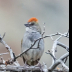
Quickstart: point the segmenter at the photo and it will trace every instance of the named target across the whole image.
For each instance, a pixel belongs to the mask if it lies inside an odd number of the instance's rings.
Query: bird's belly
[[[34,61],[41,58],[43,51],[43,50],[36,49],[32,49],[30,50],[26,53],[24,54],[24,58],[28,61]]]

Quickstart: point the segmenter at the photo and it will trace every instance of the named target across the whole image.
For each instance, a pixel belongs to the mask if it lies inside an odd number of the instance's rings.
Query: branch
[[[0,65],[2,64],[5,64],[5,62],[1,56]]]
[[[58,45],[62,47],[68,51],[69,53],[69,47],[64,44],[60,42],[57,42],[57,46]]]
[[[43,62],[42,69],[40,67],[36,66],[29,66],[23,67],[25,66],[20,66],[8,65],[3,67],[5,68],[0,67],[0,71],[5,71],[3,70],[7,71],[11,71],[16,72],[14,71],[21,72],[25,72],[23,71],[27,72],[25,71],[30,72],[31,70],[31,72],[35,71],[36,72],[43,72],[41,71],[46,72],[48,72],[47,67],[48,66],[44,63]]]
[[[4,55],[9,54],[8,52],[6,53],[1,53],[0,56]]]
[[[67,67],[62,60],[61,62],[60,60],[60,62],[64,68],[68,71],[69,71],[68,65]]]
[[[56,59],[54,55],[48,50],[49,51],[44,53],[49,54],[50,54],[54,61],[54,63]]]
[[[3,45],[5,45],[6,49],[10,52],[11,59],[7,61],[1,60],[2,62],[1,63],[3,63],[4,65],[5,63],[10,64],[6,66],[5,64],[2,68],[0,64],[0,69],[2,71],[6,70],[6,71],[28,71],[29,69],[30,71],[35,71],[36,70],[36,71],[41,71],[40,67],[30,66],[25,68],[24,67],[19,65],[19,63],[16,61],[17,58],[21,57],[25,52],[29,51],[30,49],[34,49],[33,47],[36,43],[38,41],[38,47],[36,48],[35,49],[38,49],[39,48],[39,44],[41,39],[47,38],[47,37],[51,37],[52,40],[54,39],[52,38],[53,36],[60,35],[59,37],[54,41],[53,47],[52,47],[52,53],[50,51],[46,52],[47,54],[50,54],[53,59],[53,62],[52,65],[49,68],[48,70],[49,70],[49,72],[53,71],[59,64],[62,64],[64,68],[65,67],[68,70],[68,67],[63,63],[63,60],[69,56],[69,52],[60,57],[59,59],[56,59],[55,52],[56,52],[56,48],[58,44],[60,46],[66,49],[66,50],[69,51],[69,47],[59,42],[58,41],[61,37],[66,37],[66,38],[69,38],[69,34],[66,32],[67,33],[62,34],[58,32],[54,34],[43,36],[41,38],[39,38],[38,39],[34,41],[34,42],[29,49],[27,49],[17,56],[15,56],[15,54],[13,53],[12,49],[6,43],[3,39],[5,35],[5,32],[2,38],[0,34],[0,43],[2,43]],[[47,66],[45,64],[44,67],[43,67],[44,69],[43,68],[44,72],[47,72]],[[44,30],[42,35],[44,35],[45,32],[45,23],[44,23]],[[12,64],[14,64],[13,66]],[[11,64],[11,65],[10,65]]]
[[[60,64],[62,63],[59,61],[62,61],[67,57],[69,56],[69,52],[67,53],[62,56],[57,60],[56,59],[55,63],[50,66],[49,71],[52,71]]]
[[[39,71],[40,72],[41,71],[39,67],[31,66],[26,68],[23,66],[14,66],[8,65],[8,66],[3,69],[4,68],[0,68],[0,71],[5,71],[3,70],[8,71],[14,71],[12,72],[18,71],[19,72],[26,71],[30,72],[28,71]]]
[[[43,29],[42,37],[45,33],[45,22],[42,24],[44,24]]]
[[[57,45],[58,45],[64,48],[68,51],[69,51],[69,47],[57,41],[62,38],[62,35],[60,36],[54,41],[52,49],[52,54],[56,59],[55,53],[57,50]],[[53,65],[55,61],[54,58],[52,63]],[[68,33],[64,33],[64,35],[66,34]]]
[[[5,41],[3,41],[3,39],[5,35],[5,32],[2,38],[0,34],[0,44],[1,42],[4,46],[5,44],[5,47],[10,53],[11,58],[14,58],[12,49],[7,45]]]
[[[63,62],[64,59],[67,59],[68,55],[69,57],[69,47],[65,45],[62,43],[58,42],[58,40],[62,38],[64,35],[64,37],[68,37],[68,33],[63,33],[65,34],[57,33],[62,35],[60,36],[54,41],[52,49],[52,53],[50,52],[46,54],[50,54],[52,58],[52,64],[49,69],[49,72],[51,72],[60,64],[64,65],[62,66],[66,68],[66,70],[70,71],[69,70],[69,69]],[[56,59],[55,52],[57,52],[57,45],[61,46],[62,47],[68,51],[68,53],[66,54],[65,54],[58,59]],[[56,33],[56,35],[57,35],[57,34]]]
[[[1,34],[0,37],[0,44],[1,42],[10,53],[10,55],[11,59],[7,61],[6,62],[10,64],[10,62],[13,63],[13,61],[11,60],[13,60],[15,56],[11,48],[10,49],[10,45],[9,47],[3,39],[5,36],[5,32],[2,38]],[[14,64],[19,66],[19,63],[15,62],[14,63]]]

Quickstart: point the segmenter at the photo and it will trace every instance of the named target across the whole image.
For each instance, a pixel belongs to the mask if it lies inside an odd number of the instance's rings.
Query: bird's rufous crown
[[[34,17],[31,18],[27,21],[30,22],[34,22],[32,21],[37,22],[38,22],[38,19]]]

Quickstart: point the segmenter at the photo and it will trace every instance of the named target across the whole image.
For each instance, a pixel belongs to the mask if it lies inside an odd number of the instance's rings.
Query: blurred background
[[[53,34],[57,32],[59,32],[63,33],[68,31],[69,27],[69,0],[0,0],[0,34],[3,35],[5,31],[6,33],[6,35],[4,39],[8,45],[12,48],[16,55],[18,55],[21,51],[21,40],[25,32],[25,28],[24,24],[28,21],[29,18],[34,17],[38,18],[40,26],[41,26],[41,27],[43,31],[43,24],[45,21],[46,25],[45,24],[46,28],[46,32],[45,35]],[[45,46],[45,51],[40,61],[41,63],[44,62],[48,65],[48,67],[51,65],[52,59],[50,55],[45,54],[46,51],[47,53],[47,50],[51,50],[53,44],[53,40],[52,42],[51,38],[46,38],[45,40],[44,38]],[[58,59],[61,55],[62,55],[67,52],[67,51],[60,47],[58,47],[58,51],[56,55]],[[59,41],[69,46],[69,40],[67,38],[63,38]],[[0,46],[0,53],[2,53],[7,52],[7,51],[3,45],[1,43]],[[9,55],[3,55],[3,57],[6,61],[9,57],[10,59]],[[18,59],[18,60],[21,65],[23,65],[23,62],[21,58]],[[65,63],[68,65],[69,65],[69,62]],[[55,36],[57,37],[54,37],[55,40],[58,36]]]

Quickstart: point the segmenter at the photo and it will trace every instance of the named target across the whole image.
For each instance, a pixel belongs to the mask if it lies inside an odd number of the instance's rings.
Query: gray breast
[[[41,37],[42,37],[40,33],[38,32],[31,32],[33,33],[29,33],[28,37],[30,40],[32,42],[36,40]]]

